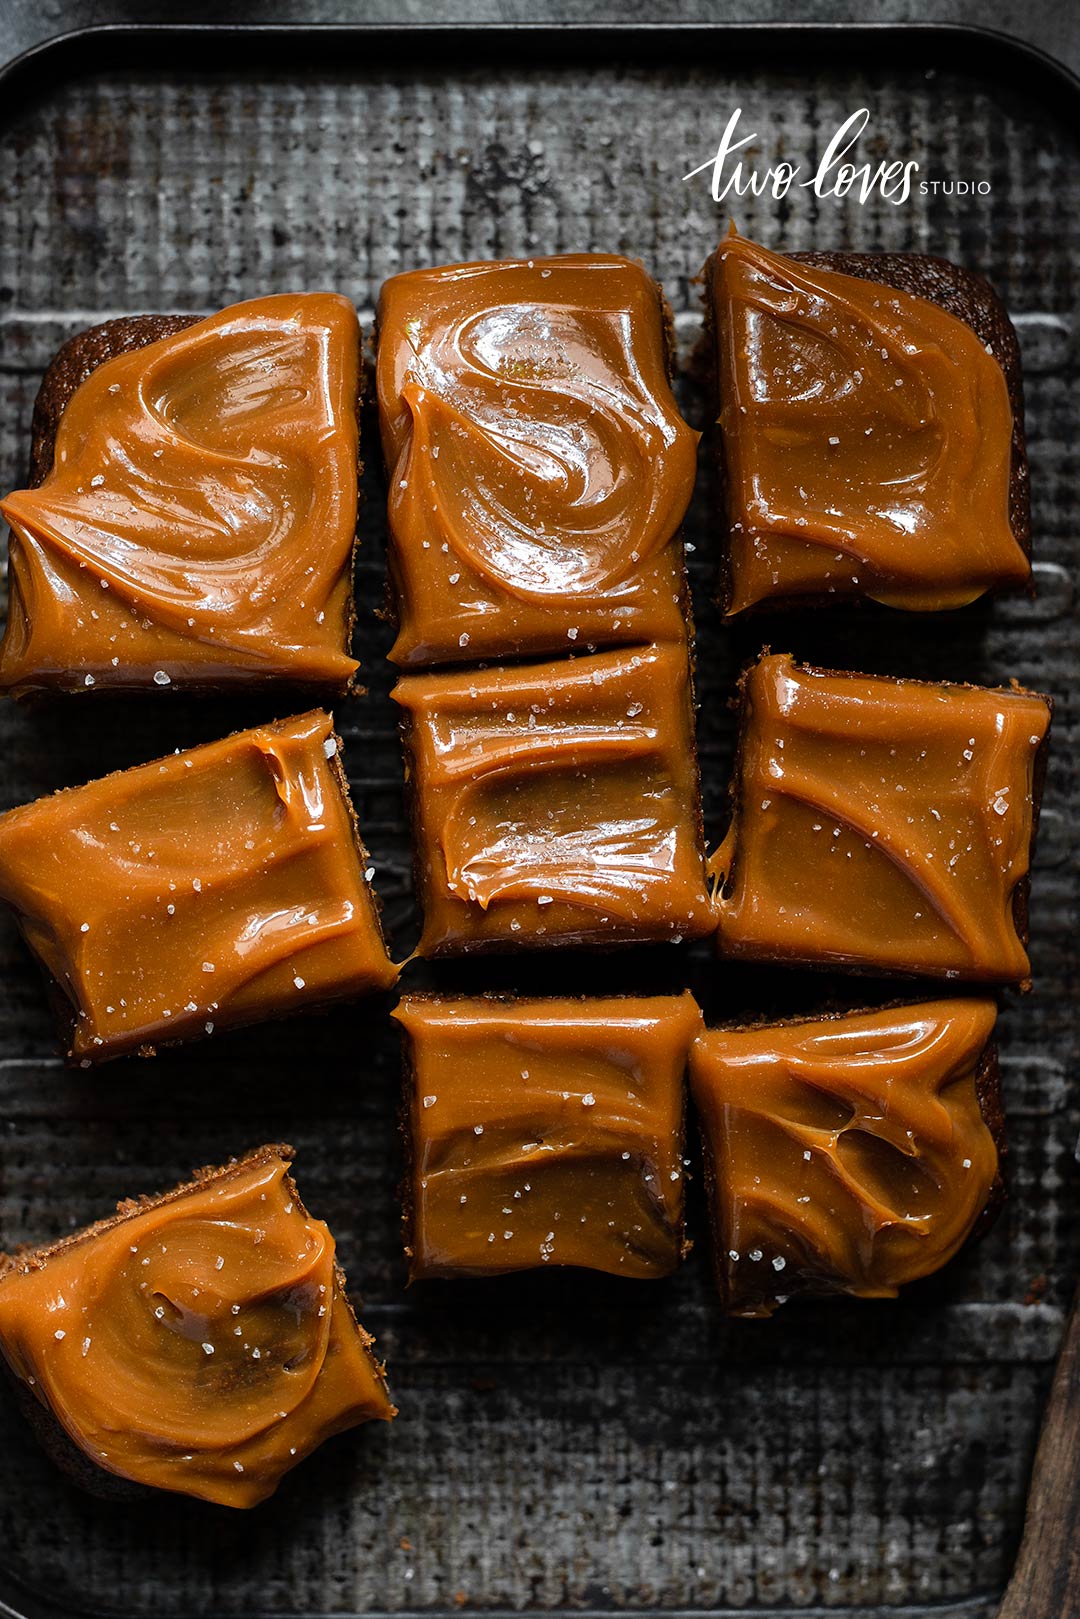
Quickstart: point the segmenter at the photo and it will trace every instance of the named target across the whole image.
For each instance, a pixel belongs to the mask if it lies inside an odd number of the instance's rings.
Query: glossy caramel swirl
[[[715,920],[704,880],[698,813],[699,792],[690,712],[688,663],[685,648],[651,646],[547,664],[407,677],[392,694],[407,713],[419,879],[425,911],[419,955],[432,955],[499,946],[536,946],[693,937],[711,931]]]
[[[379,1368],[345,1298],[330,1230],[307,1214],[288,1175],[289,1149],[264,1148],[232,1167],[215,1171],[160,1199],[121,1206],[119,1216],[38,1255],[8,1260],[0,1275],[0,1345],[11,1369],[94,1463],[131,1481],[236,1507],[251,1507],[271,1494],[286,1471],[332,1434],[370,1419],[395,1415]]]
[[[39,488],[15,491],[0,506],[11,527],[11,604],[0,660],[0,685],[6,689],[202,686],[276,678],[343,688],[358,667],[347,649],[352,622],[351,567],[357,514],[359,333],[354,307],[336,294],[277,295],[237,305],[168,337],[105,360],[76,389],[59,420],[52,469]]]
[[[399,616],[394,662],[415,664],[564,650],[570,637],[583,645],[680,637],[685,623],[681,553],[675,538],[693,489],[697,437],[680,418],[668,381],[663,311],[657,287],[638,264],[597,254],[459,266],[394,276],[380,298],[378,381]]]
[[[353,826],[330,715],[318,712],[263,726],[53,795],[0,816],[0,896],[14,908],[24,935],[50,976],[74,1023],[70,1055],[86,1064],[125,1052],[390,986],[397,973],[387,956],[365,870],[367,860]]]
[[[673,1271],[683,1255],[683,1078],[690,1042],[701,1026],[701,1014],[689,993],[678,997],[506,999],[409,995],[394,1012],[406,1031],[411,1157],[406,1226],[411,1278],[498,1274],[524,1268],[571,1265],[632,1277],[658,1277]]]
[[[1022,583],[1031,566],[1009,523],[1013,413],[1003,367],[966,322],[929,300],[875,281],[799,263],[732,234],[721,243],[709,266],[730,534],[726,608],[731,615],[764,600],[809,594],[866,596],[895,607],[923,610],[961,607],[994,585]],[[978,297],[994,297],[981,283]]]
[[[795,1293],[847,1293],[866,1298],[894,1297],[900,1286],[935,1272],[958,1252],[998,1191],[998,1147],[984,1111],[999,1126],[996,1070],[989,1049],[997,1010],[990,1000],[952,1000],[775,1025],[707,1031],[691,1051],[691,1083],[706,1142],[718,1281],[727,1306],[735,1314],[762,1317]]]
[[[760,959],[990,981],[1027,980],[1026,891],[1035,826],[1034,773],[1051,716],[1047,698],[1017,689],[996,690],[809,669],[780,654],[762,657],[745,675],[732,824],[711,865],[721,882],[719,940],[724,953]]]

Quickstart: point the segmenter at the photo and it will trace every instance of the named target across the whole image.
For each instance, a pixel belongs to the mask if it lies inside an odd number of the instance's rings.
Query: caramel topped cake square
[[[306,1211],[290,1173],[292,1147],[262,1146],[238,1161],[201,1171],[191,1182],[159,1196],[125,1200],[113,1215],[46,1248],[0,1257],[0,1349],[44,1447],[90,1492],[132,1500],[134,1486],[171,1491],[235,1508],[251,1508],[272,1494],[283,1476],[328,1437],[372,1419],[391,1420],[396,1413],[368,1335],[351,1312],[330,1229]]]
[[[396,275],[383,286],[379,307],[378,391],[384,455],[389,478],[390,564],[396,590],[398,633],[390,658],[404,667],[681,638],[689,611],[678,531],[694,486],[697,436],[680,418],[669,384],[668,317],[659,287],[637,263],[607,255],[568,255],[519,261],[463,264]]]
[[[392,696],[402,706],[413,801],[416,875],[425,916],[420,955],[454,954],[473,950],[681,939],[710,932],[716,923],[705,881],[687,655],[684,647],[651,646],[544,664],[411,676],[399,682]]]
[[[894,1297],[899,1287],[939,1270],[994,1213],[1003,1196],[998,1164],[1004,1133],[993,1031],[997,1010],[990,1000],[953,1000],[704,1032],[690,1051],[691,1090],[702,1125],[717,1281],[727,1308],[736,1315],[767,1316],[791,1295],[847,1293],[863,1298]]]
[[[731,826],[711,865],[720,878],[719,939],[722,952],[754,959],[995,982],[1028,981],[1027,888],[1037,817],[1042,752],[1050,721],[1050,700],[1019,688],[997,690],[798,667],[788,655],[765,655],[743,675]]]
[[[892,607],[920,610],[957,608],[996,586],[1020,586],[1030,577],[1030,538],[1018,344],[1005,310],[985,279],[939,259],[919,255],[775,254],[733,233],[722,242],[706,267],[708,315],[725,475],[728,537],[724,595],[727,612],[800,598],[868,597]]]
[[[329,713],[315,712],[240,733],[49,796],[0,816],[0,897],[13,908],[26,941],[49,976],[70,1042],[69,1057],[85,1065],[121,1054],[389,987],[398,975],[386,952]]]
[[[411,1149],[405,1216],[411,1278],[494,1275],[539,1266],[577,1266],[635,1278],[665,1276],[679,1264],[683,1248],[683,1162],[684,1074],[690,1042],[701,1027],[701,1015],[689,993],[678,997],[514,999],[407,996],[394,1012],[406,1034],[406,1106]]]
[[[359,327],[352,303],[332,294],[284,294],[240,303],[208,318],[145,316],[113,321],[71,339],[47,371],[34,412],[32,487],[11,493],[0,507],[11,528],[9,617],[0,656],[0,687],[18,695],[42,689],[212,689],[276,681],[343,691],[358,669],[349,649],[353,622],[352,569],[358,505]]]

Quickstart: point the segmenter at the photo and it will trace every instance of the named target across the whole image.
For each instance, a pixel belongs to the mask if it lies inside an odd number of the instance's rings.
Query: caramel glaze
[[[0,1260],[0,1346],[11,1370],[93,1463],[127,1480],[233,1507],[250,1508],[272,1494],[284,1474],[331,1435],[374,1418],[389,1420],[396,1414],[368,1336],[350,1311],[329,1227],[307,1215],[287,1170],[292,1149],[267,1147],[224,1169],[206,1171],[192,1183],[160,1198],[120,1204],[118,1215],[39,1253]]]
[[[707,1031],[693,1044],[690,1062],[691,1086],[705,1141],[718,1283],[728,1309],[736,1315],[767,1316],[791,1295],[845,1293],[865,1298],[894,1297],[900,1286],[935,1272],[956,1254],[1000,1193],[998,1150],[988,1119],[998,1107],[991,1040],[997,1011],[992,1001],[971,999],[941,1001],[783,1024]]]
[[[765,655],[743,676],[741,722],[731,827],[710,865],[720,881],[719,940],[723,953],[756,959],[999,982],[1027,981],[1026,890],[1037,813],[1033,795],[1035,769],[1050,722],[1050,700],[1019,689],[1000,690],[816,670],[797,666],[788,655]]]
[[[382,941],[374,899],[365,876],[366,856],[355,830],[330,715],[316,711],[255,729],[67,790],[0,816],[0,897],[13,907],[29,946],[50,976],[73,1029],[69,1056],[85,1065],[128,1051],[391,986],[397,976]]]
[[[379,306],[378,389],[384,454],[389,477],[390,564],[396,588],[399,633],[389,657],[402,666],[559,652],[578,647],[683,638],[688,610],[679,528],[693,489],[697,436],[681,419],[670,389],[664,310],[658,287],[639,265],[620,257],[569,255],[532,260],[458,265],[397,275],[384,285]]]
[[[58,421],[52,470],[38,488],[15,491],[0,506],[12,530],[10,546],[11,605],[0,660],[0,687],[19,694],[39,689],[213,687],[275,679],[344,689],[358,668],[348,649],[352,623],[352,563],[357,515],[359,330],[353,305],[335,294],[276,295],[240,304],[156,341],[105,360],[78,386]]]
[[[539,1266],[579,1266],[622,1276],[648,1278],[666,1275],[678,1265],[683,1251],[683,1079],[690,1042],[701,1027],[701,1014],[689,993],[676,997],[517,1000],[408,996],[394,1013],[405,1029],[408,1047],[406,1105],[412,1151],[405,1219],[411,1278],[490,1275]]]
[[[545,664],[412,676],[399,682],[392,695],[405,711],[414,812],[417,877],[424,911],[421,957],[495,948],[617,943],[695,937],[712,931],[716,921],[705,880],[686,650],[676,646],[650,646]]]
[[[930,301],[876,282],[796,262],[732,234],[723,241],[709,265],[728,505],[729,541],[727,613],[734,614],[772,597],[855,595],[907,610],[959,608],[995,586],[1026,582],[1031,566],[1009,523],[1013,414],[1003,368],[966,323]]]

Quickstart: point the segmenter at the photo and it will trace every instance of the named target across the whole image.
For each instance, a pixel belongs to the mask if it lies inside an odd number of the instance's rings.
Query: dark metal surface
[[[437,23],[447,25],[543,23],[555,24],[730,23],[749,24],[802,22],[818,24],[903,23],[942,23],[993,29],[1047,52],[1075,72],[1080,70],[1080,8],[1057,0],[796,0],[666,0],[217,0],[210,11],[205,0],[5,0],[0,10],[0,62],[69,30],[108,23],[202,23],[211,13],[215,24],[380,24],[394,26]]]
[[[639,1285],[557,1273],[404,1291],[395,1202],[397,1049],[380,1002],[83,1074],[59,1067],[39,983],[7,921],[0,928],[0,1244],[47,1238],[260,1139],[293,1139],[304,1198],[329,1222],[390,1366],[400,1421],[330,1443],[254,1515],[229,1514],[166,1497],[132,1510],[84,1497],[55,1473],[8,1402],[0,1403],[0,1598],[29,1617],[93,1611],[162,1616],[538,1610],[717,1612],[984,1615],[1016,1548],[1032,1445],[1075,1263],[1076,1207],[1070,1176],[1079,1115],[1069,1084],[1077,1050],[1076,869],[1070,853],[1078,634],[1073,588],[1080,482],[1075,443],[1080,189],[1075,92],[1035,60],[975,35],[669,31],[633,34],[395,36],[391,33],[92,37],[48,52],[5,86],[0,152],[0,478],[19,482],[38,375],[63,337],[110,314],[211,307],[291,287],[334,287],[370,311],[381,280],[398,269],[447,259],[595,248],[636,253],[666,283],[685,357],[699,328],[694,277],[726,217],[684,172],[710,152],[733,105],[765,134],[766,158],[808,159],[854,107],[872,108],[877,155],[916,156],[929,176],[990,178],[991,195],[907,203],[740,202],[740,225],[775,246],[935,250],[987,271],[1017,318],[1026,364],[1038,596],[937,620],[848,613],[722,632],[707,597],[716,559],[706,465],[689,527],[697,602],[701,754],[708,833],[720,833],[731,745],[726,703],[735,670],[762,640],[829,664],[998,682],[1013,676],[1054,693],[1058,710],[1033,894],[1035,994],[1008,998],[1002,1022],[1014,1194],[1001,1224],[977,1250],[897,1304],[794,1308],[771,1325],[724,1325],[710,1293],[703,1243],[671,1282]],[[1,807],[269,715],[267,703],[201,703],[170,696],[0,710]],[[338,707],[349,772],[396,948],[415,940],[398,754],[384,663],[382,491],[369,474],[357,640],[371,695]],[[895,987],[719,967],[703,948],[544,962],[495,960],[443,970],[440,984],[577,990],[692,985],[711,1015],[895,995]],[[697,420],[703,404],[684,377],[683,406]]]

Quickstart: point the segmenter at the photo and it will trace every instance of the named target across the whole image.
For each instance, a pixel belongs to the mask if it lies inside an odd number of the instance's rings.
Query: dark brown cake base
[[[61,418],[76,391],[102,363],[117,356],[143,348],[156,341],[173,336],[197,323],[201,317],[176,314],[146,314],[118,318],[87,329],[67,340],[57,352],[44,374],[35,402],[32,419],[29,476],[29,487],[38,487],[53,468],[56,436]]]

